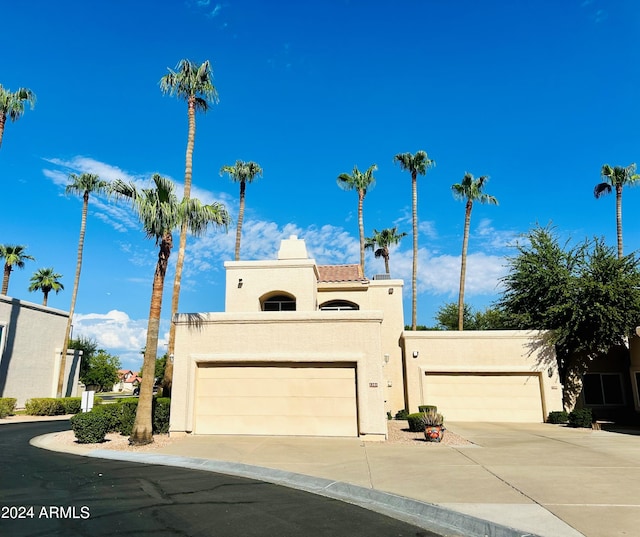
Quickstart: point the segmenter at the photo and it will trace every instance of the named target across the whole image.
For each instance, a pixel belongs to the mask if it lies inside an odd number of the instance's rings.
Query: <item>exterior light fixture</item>
[[[238,283],[237,287],[239,288],[242,288],[243,286],[243,279],[241,278],[238,279]]]
[[[414,350],[412,354],[413,358],[418,358],[419,354],[419,351],[415,350]]]
[[[553,367],[549,367],[547,373],[549,378],[553,377],[554,371]]]
[[[171,363],[175,362],[174,361],[174,355],[173,353],[169,355],[170,364]]]
[[[384,354],[384,362],[387,363],[389,362],[390,356],[389,354]]]
[[[388,294],[390,294],[390,295],[394,293],[394,289],[393,288],[389,288],[388,290]]]

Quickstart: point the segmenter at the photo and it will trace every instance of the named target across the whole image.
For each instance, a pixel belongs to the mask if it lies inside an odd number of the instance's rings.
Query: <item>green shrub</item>
[[[405,420],[408,418],[409,414],[409,412],[405,409],[401,409],[396,413],[395,418],[397,420]]]
[[[13,415],[17,401],[17,398],[0,398],[0,418],[4,418],[10,415]]]
[[[410,432],[424,432],[424,424],[423,419],[425,414],[421,412],[419,413],[415,413],[409,414],[407,418]]]
[[[107,417],[109,423],[107,432],[110,433],[119,432],[121,424],[121,413],[122,407],[117,403],[115,404],[106,404],[102,405],[94,406],[91,412],[97,414],[101,414]]]
[[[422,405],[418,406],[418,411],[422,413],[425,412],[431,412],[429,411],[437,412],[437,406],[433,405]]]
[[[592,416],[592,410],[589,408],[585,408],[581,409],[575,409],[569,413],[568,418],[568,424],[572,427],[576,427],[591,428],[593,419]]]
[[[569,416],[567,412],[563,410],[563,411],[550,411],[547,419],[547,423],[556,424],[563,424],[568,422]]]
[[[118,401],[117,405],[120,407],[120,422],[119,430],[121,435],[126,436],[131,435],[136,415],[138,402],[138,398],[126,398]]]
[[[78,414],[81,410],[81,397],[67,397],[62,399],[61,398],[61,403],[64,408],[64,414]]]
[[[62,415],[65,414],[65,408],[62,402],[62,399],[50,398],[33,398],[26,401],[25,406],[25,411],[27,415],[46,416]]]
[[[169,398],[159,397],[154,400],[153,419],[153,434],[163,434],[169,432],[169,427],[170,409],[171,399]]]
[[[77,414],[71,418],[70,423],[78,442],[82,444],[103,442],[109,426],[109,421],[108,416],[102,413],[97,413],[89,412]]]

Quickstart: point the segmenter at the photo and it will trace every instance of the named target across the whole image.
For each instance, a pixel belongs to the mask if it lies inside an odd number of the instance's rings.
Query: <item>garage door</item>
[[[195,414],[195,433],[200,434],[285,435],[314,436],[357,436],[356,378],[354,365],[344,366],[337,364],[326,365],[322,364],[298,366],[279,364],[265,366],[255,365],[229,365],[198,368]]]
[[[444,415],[446,421],[542,422],[544,420],[539,376],[528,374],[438,374],[427,372],[423,378],[422,389],[424,403],[438,405],[438,411]]]

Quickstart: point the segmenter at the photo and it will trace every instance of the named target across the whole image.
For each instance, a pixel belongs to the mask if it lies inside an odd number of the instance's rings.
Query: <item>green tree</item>
[[[193,156],[196,128],[196,111],[207,113],[210,105],[218,101],[217,91],[213,83],[213,76],[210,64],[208,60],[199,65],[187,59],[183,59],[177,65],[175,71],[168,69],[168,73],[160,79],[160,88],[163,94],[169,94],[187,102],[188,122],[188,133],[186,150],[183,200],[190,200],[192,179]],[[171,312],[172,319],[178,311],[181,280],[185,255],[188,226],[186,222],[181,222],[180,235],[172,295]],[[170,396],[173,368],[170,362],[165,371],[165,377],[163,381],[165,395]],[[175,325],[171,322],[168,346],[168,353],[173,355],[175,343]]]
[[[240,260],[240,256],[241,234],[245,208],[245,192],[247,183],[252,183],[256,177],[262,177],[263,171],[261,167],[253,161],[245,162],[238,159],[234,165],[225,165],[220,170],[220,176],[227,174],[232,181],[240,184],[240,192],[239,209],[236,233],[235,248],[235,261]]]
[[[636,164],[633,163],[626,167],[616,166],[613,168],[607,164],[603,165],[601,171],[602,182],[596,185],[594,189],[594,196],[597,198],[610,193],[614,188],[616,195],[616,220],[617,242],[617,250],[619,259],[623,257],[622,215],[622,193],[624,186],[633,186],[640,181],[640,175],[636,173]]]
[[[415,154],[407,153],[402,153],[394,156],[394,162],[398,163],[401,169],[410,172],[412,183],[412,223],[413,245],[412,280],[412,316],[411,329],[416,331],[417,321],[417,289],[418,225],[417,202],[417,175],[423,175],[424,176],[429,168],[435,166],[435,161],[430,159],[425,151],[419,150]]]
[[[35,94],[29,88],[19,88],[17,91],[13,92],[5,88],[0,83],[0,146],[1,148],[7,116],[13,122],[17,121],[24,114],[25,108],[25,104],[29,104],[32,110],[34,108],[36,100]]]
[[[466,302],[464,305],[464,324],[468,330],[498,330],[511,328],[508,317],[500,308],[489,307],[482,311],[476,310]],[[440,330],[458,330],[458,314],[459,308],[458,304],[454,302],[450,302],[442,305],[438,310],[435,317],[437,322],[436,328]]]
[[[154,379],[162,379],[164,375],[165,368],[168,360],[168,355],[166,352],[163,356],[157,357],[155,362]]]
[[[363,202],[367,192],[371,188],[375,185],[375,179],[372,173],[377,170],[377,166],[373,163],[365,172],[361,172],[355,165],[351,174],[345,173],[340,174],[337,179],[337,183],[340,188],[344,190],[356,190],[358,195],[358,220],[360,248],[360,264],[363,275],[365,270],[365,244],[363,214]]]
[[[455,198],[461,200],[465,200],[465,215],[463,239],[461,258],[461,267],[459,289],[458,312],[458,330],[464,330],[464,297],[466,273],[467,255],[471,214],[474,202],[496,205],[499,203],[496,198],[483,192],[484,186],[488,180],[488,176],[482,176],[476,179],[469,173],[465,173],[462,182],[452,185],[452,191]]]
[[[527,234],[523,243],[516,246],[517,254],[508,260],[509,272],[503,279],[505,290],[498,304],[511,317],[515,328],[543,330],[550,330],[546,343],[550,348],[554,348],[562,383],[565,410],[571,411],[582,388],[582,376],[587,371],[589,362],[597,357],[605,355],[612,347],[627,346],[628,338],[640,318],[640,283],[639,260],[633,255],[618,257],[614,249],[606,246],[602,239],[586,240],[577,246],[561,245],[553,229],[536,227]]]
[[[0,292],[3,296],[8,294],[8,286],[11,273],[15,267],[22,269],[25,265],[25,261],[30,260],[35,260],[33,257],[25,253],[26,246],[20,245],[0,245],[0,259],[4,259],[4,271],[2,285]]]
[[[53,268],[41,268],[33,274],[30,280],[30,285],[28,289],[31,292],[38,291],[42,291],[43,295],[43,306],[47,306],[48,298],[49,293],[53,290],[57,293],[64,288],[63,284],[58,280],[63,276],[55,272]]]
[[[397,226],[392,228],[386,228],[380,231],[374,229],[372,237],[365,238],[365,250],[373,250],[375,258],[380,258],[381,256],[384,260],[386,274],[390,274],[389,260],[390,256],[389,247],[395,245],[399,244],[400,240],[408,234],[404,232],[400,233],[397,232]]]
[[[97,391],[103,392],[108,391],[112,391],[114,385],[118,380],[118,371],[121,367],[119,358],[108,353],[101,349],[88,359],[88,366],[86,370],[79,378],[86,385],[98,386]]]
[[[173,245],[172,232],[186,223],[188,231],[197,236],[202,235],[210,225],[227,227],[229,219],[228,213],[222,204],[203,205],[198,199],[191,198],[178,202],[173,183],[156,173],[153,177],[155,188],[139,189],[132,183],[126,183],[119,180],[114,182],[111,189],[114,196],[129,200],[138,215],[147,238],[154,239],[159,250],[153,281],[143,366],[139,402],[130,442],[134,445],[143,445],[153,442],[152,431],[152,402],[154,378],[164,283],[169,258]]]
[[[95,355],[98,350],[97,340],[83,336],[78,337],[70,340],[68,348],[82,351],[79,373],[79,377],[81,380],[88,370],[91,357]]]
[[[89,200],[91,194],[97,194],[106,193],[108,188],[108,182],[100,179],[98,175],[94,174],[84,173],[79,176],[73,173],[69,175],[69,181],[64,192],[68,195],[72,194],[81,195],[83,200],[80,231],[77,250],[76,268],[67,324],[61,357],[61,363],[57,389],[57,396],[61,398],[64,382],[64,374],[66,363],[66,357],[73,320],[81,272]]]

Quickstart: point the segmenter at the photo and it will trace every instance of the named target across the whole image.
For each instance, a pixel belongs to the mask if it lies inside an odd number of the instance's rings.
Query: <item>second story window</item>
[[[294,297],[288,295],[278,294],[280,295],[275,295],[263,300],[262,303],[262,311],[296,311],[296,301]]]

